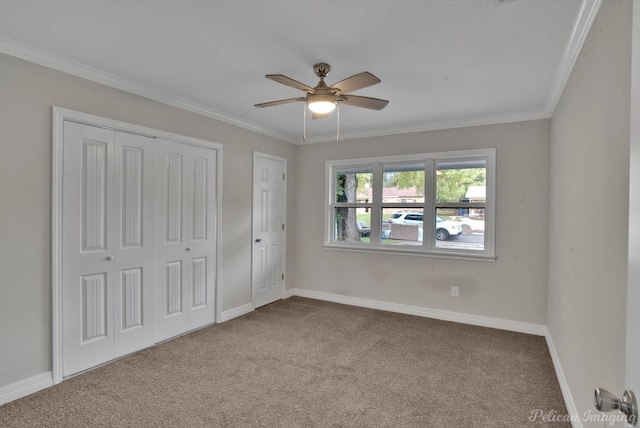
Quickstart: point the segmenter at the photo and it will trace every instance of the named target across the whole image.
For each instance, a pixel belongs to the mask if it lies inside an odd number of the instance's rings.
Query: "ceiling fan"
[[[390,101],[375,98],[353,95],[347,93],[382,82],[379,78],[368,72],[362,72],[347,78],[331,86],[327,86],[323,79],[330,73],[330,65],[325,63],[314,64],[314,73],[321,79],[315,87],[311,87],[281,74],[271,74],[266,77],[277,82],[306,92],[306,96],[255,104],[256,107],[269,107],[293,102],[304,101],[312,112],[312,119],[326,118],[335,108],[338,103],[377,110],[383,109]]]

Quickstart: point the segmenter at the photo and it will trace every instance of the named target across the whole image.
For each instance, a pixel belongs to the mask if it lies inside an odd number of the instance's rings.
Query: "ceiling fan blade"
[[[256,104],[253,106],[258,107],[266,107],[273,106],[290,103],[293,102],[301,101],[305,101],[305,97],[299,97],[297,98],[292,98],[274,101]]]
[[[320,119],[328,118],[330,116],[330,112],[324,113],[318,113],[312,112],[311,115],[313,120]]]
[[[266,75],[266,77],[277,82],[297,89],[308,92],[312,92],[313,88],[281,74],[269,74],[271,75]]]
[[[363,72],[347,78],[331,86],[332,89],[337,89],[343,93],[349,92],[364,88],[381,82],[381,80],[372,74],[368,72]]]
[[[381,99],[368,97],[359,96],[351,95],[340,95],[339,100],[341,102],[344,104],[353,106],[360,107],[377,110],[381,110],[387,105],[389,101]]]

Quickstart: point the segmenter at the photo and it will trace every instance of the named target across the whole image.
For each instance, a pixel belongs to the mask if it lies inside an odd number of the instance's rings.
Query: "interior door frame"
[[[217,151],[216,162],[216,208],[215,217],[216,255],[216,274],[214,280],[215,297],[214,322],[218,323],[222,322],[220,276],[221,252],[222,184],[223,146],[217,143],[102,117],[59,107],[53,105],[52,112],[52,161],[51,192],[51,266],[52,308],[52,367],[53,383],[57,384],[63,380],[62,311],[62,247],[63,240],[62,219],[62,184],[64,133],[64,121],[70,121],[91,126],[105,128],[120,132],[137,134],[153,138],[161,138],[188,145],[200,147]]]
[[[631,97],[630,114],[629,211],[629,223],[628,232],[629,236],[627,282],[627,315],[626,338],[625,373],[625,387],[634,391],[635,394],[640,394],[640,344],[638,327],[640,323],[640,245],[637,238],[640,233],[640,78],[638,74],[640,70],[640,0],[633,0],[631,58]]]
[[[283,230],[282,241],[282,269],[283,273],[286,273],[287,245],[286,247],[287,235],[287,208],[288,204],[287,199],[287,188],[288,182],[285,178],[283,189],[283,196],[284,202],[283,217],[282,221],[285,226]],[[254,189],[252,176],[252,191],[251,195],[252,199],[252,215],[251,220],[252,224],[251,229],[251,294],[252,304],[255,309],[254,298],[254,282],[253,284],[254,272],[253,241],[256,234],[254,227],[254,222],[255,208],[253,205]],[[254,150],[252,160],[252,174],[255,174],[255,161],[257,157],[260,157],[276,161],[282,162],[285,176],[286,178],[288,175],[288,167],[286,158]],[[282,281],[282,293],[281,298],[284,298],[286,291],[286,285],[287,275],[285,274],[284,278]]]

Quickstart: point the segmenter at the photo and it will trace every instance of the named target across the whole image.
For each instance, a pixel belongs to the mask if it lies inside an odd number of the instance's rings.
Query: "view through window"
[[[493,257],[493,169],[495,149],[478,150],[327,162],[328,180],[328,190],[332,196],[328,216],[330,226],[325,245],[372,251],[475,255]]]

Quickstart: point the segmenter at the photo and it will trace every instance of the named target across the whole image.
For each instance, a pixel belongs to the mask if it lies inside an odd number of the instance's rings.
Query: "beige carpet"
[[[0,407],[0,427],[310,427],[570,427],[570,423],[529,420],[533,410],[539,409],[546,414],[566,415],[566,410],[544,338],[540,337],[293,297],[261,308],[248,315],[192,333],[65,381],[53,387]]]

